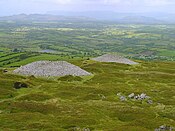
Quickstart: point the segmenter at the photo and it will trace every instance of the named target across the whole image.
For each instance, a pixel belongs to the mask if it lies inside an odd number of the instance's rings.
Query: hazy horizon
[[[1,0],[0,3],[1,7],[0,16],[5,16],[24,13],[27,14],[44,14],[50,11],[74,12],[95,11],[109,11],[123,13],[151,13],[155,12],[168,13],[172,13],[172,15],[175,11],[175,1],[173,0],[153,0],[155,1],[149,0],[141,0],[143,1],[137,0]]]

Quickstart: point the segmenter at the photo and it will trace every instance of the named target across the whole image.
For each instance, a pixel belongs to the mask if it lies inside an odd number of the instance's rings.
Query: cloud
[[[50,4],[65,5],[69,4],[76,5],[85,5],[89,4],[104,5],[134,5],[151,6],[165,6],[175,4],[175,0],[0,0],[1,3],[2,1],[8,3],[33,3],[33,4],[37,3]]]
[[[150,6],[165,6],[175,4],[175,1],[173,0],[141,0],[143,1],[139,0],[103,0],[103,3],[109,5],[135,5]]]
[[[23,1],[30,3],[34,3],[47,4],[59,4],[63,5],[72,3],[74,1],[70,0],[21,0],[21,1],[25,2]]]
[[[51,3],[65,5],[66,4],[70,4],[74,1],[70,0],[45,0],[46,1],[47,2]],[[41,0],[39,1],[45,1]]]
[[[105,10],[120,12],[153,12],[151,11],[160,12],[171,12],[169,13],[175,12],[175,0],[0,0],[1,9],[0,10],[0,14],[7,14],[12,13],[10,14],[17,13],[44,13],[48,11],[54,10],[67,11],[85,11],[98,10],[107,11]]]
[[[145,0],[145,2],[147,5],[154,6],[165,6],[173,4],[175,4],[175,1],[173,0]]]

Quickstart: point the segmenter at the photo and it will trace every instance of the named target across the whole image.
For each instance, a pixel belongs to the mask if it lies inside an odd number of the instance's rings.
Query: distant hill
[[[109,11],[91,11],[77,12],[73,12],[55,11],[50,11],[46,13],[49,14],[59,15],[68,16],[82,16],[86,17],[93,18],[100,20],[114,21],[121,22],[130,23],[128,22],[135,23],[145,23],[152,24],[157,23],[155,24],[164,23],[175,23],[175,14],[166,13],[158,12],[139,13],[121,13]]]
[[[10,16],[0,17],[0,21],[29,21],[48,22],[69,21],[98,21],[96,20],[105,21],[112,21],[117,23],[132,24],[174,24],[175,22],[175,14],[161,14],[142,13],[138,14],[130,13],[119,13],[107,11],[96,11],[78,12],[65,12],[54,11],[50,12],[47,12],[47,14],[29,14],[31,15],[22,14]]]
[[[50,21],[54,22],[55,21],[70,21],[75,20],[75,21],[79,20],[84,21],[82,20],[89,21],[95,20],[90,18],[85,17],[81,17],[75,16],[77,17],[60,16],[56,15],[44,14],[32,14],[28,15],[24,14],[18,14],[20,15],[16,15],[10,16],[0,17],[0,21],[42,21],[40,22]]]
[[[164,23],[164,21],[158,20],[154,18],[150,17],[140,16],[127,16],[123,18],[119,21],[123,23],[128,23],[143,24],[158,24],[161,23],[159,24]]]
[[[66,16],[73,16],[75,17],[80,16],[94,18],[100,20],[118,20],[122,18],[123,14],[121,13],[117,13],[110,11],[91,11],[77,12],[73,12],[57,11],[51,11],[46,13],[49,14],[59,15]]]

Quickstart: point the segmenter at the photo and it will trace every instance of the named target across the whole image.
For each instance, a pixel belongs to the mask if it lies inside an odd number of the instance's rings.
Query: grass
[[[5,23],[0,23],[0,56],[0,130],[58,130],[62,131],[83,130],[87,128],[93,131],[145,131],[152,131],[162,125],[175,127],[175,64],[173,60],[175,55],[172,50],[174,46],[174,25],[119,25],[112,23],[108,23],[94,22],[90,23],[86,22],[74,22],[68,23],[64,22],[46,23],[40,23],[34,22],[30,24],[22,23],[20,25],[13,23]],[[49,78],[36,78],[31,76],[27,77],[11,74],[10,72],[17,67],[39,60],[65,60],[82,68],[87,71],[92,73],[93,75],[85,77],[74,77],[70,76]],[[143,58],[148,61],[135,60],[141,64],[133,66],[113,63],[102,63],[89,60],[89,58],[98,56],[107,53],[117,53],[128,57],[132,56],[137,59],[142,59],[134,55],[149,50],[155,51],[156,55]],[[117,94],[119,93],[126,97],[132,93],[138,94],[145,93],[153,99],[153,104],[148,104],[146,100],[142,101],[138,101],[131,99],[122,102]],[[14,82],[21,82],[27,84],[29,88],[21,89],[14,89]],[[58,54],[40,53],[36,51],[48,49],[56,50]],[[4,73],[2,68],[7,68],[9,73]],[[13,53],[14,49],[18,49],[20,52]]]
[[[160,51],[159,55],[164,56],[175,56],[175,51],[171,50],[173,51],[169,50],[161,50],[161,53]]]
[[[74,78],[70,76],[64,77],[57,79],[49,79],[30,77],[25,77],[1,73],[0,74],[0,118],[1,130],[66,130],[71,130],[76,127],[81,129],[86,128],[97,131],[100,130],[120,130],[139,131],[141,130],[146,131],[153,130],[164,124],[172,126],[175,126],[174,112],[175,107],[174,103],[175,99],[174,84],[175,83],[174,76],[175,72],[174,68],[175,64],[174,62],[146,62],[140,61],[141,64],[136,66],[130,66],[121,64],[109,63],[101,63],[92,61],[74,60],[73,63],[94,74],[94,75],[90,77]],[[153,101],[152,105],[147,104],[147,102],[141,102],[132,100],[128,100],[122,103],[116,93],[121,93],[126,96],[132,93],[138,94],[145,93],[150,96]],[[21,81],[28,84],[30,88],[15,90],[13,87],[14,82]]]

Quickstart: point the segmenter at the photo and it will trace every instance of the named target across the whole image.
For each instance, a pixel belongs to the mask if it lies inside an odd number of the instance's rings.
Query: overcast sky
[[[31,14],[32,13],[45,13],[49,11],[57,10],[64,11],[92,11],[96,10],[105,11],[126,12],[130,13],[135,12],[164,12],[175,13],[175,0],[0,0],[0,15],[9,15],[23,13]]]

